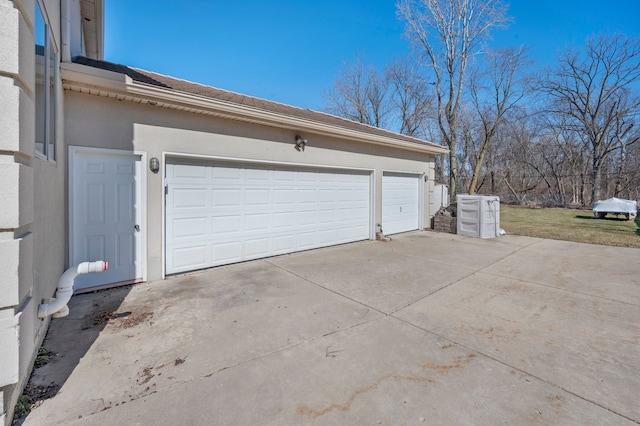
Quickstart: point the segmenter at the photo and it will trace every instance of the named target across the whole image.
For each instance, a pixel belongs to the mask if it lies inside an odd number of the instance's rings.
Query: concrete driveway
[[[396,425],[429,424],[640,424],[640,249],[616,248],[513,236],[483,241],[427,231],[395,236],[392,242],[363,242],[244,263],[130,287],[73,297],[70,317],[53,321],[45,345],[59,354],[33,374],[33,384],[57,393],[26,417],[26,425],[73,424],[93,425],[260,424],[385,424]]]

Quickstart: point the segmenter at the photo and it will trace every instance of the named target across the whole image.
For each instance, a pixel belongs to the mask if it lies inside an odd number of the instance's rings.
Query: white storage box
[[[464,195],[457,195],[457,234],[464,236],[478,238],[494,238],[500,236],[500,201],[498,196]]]

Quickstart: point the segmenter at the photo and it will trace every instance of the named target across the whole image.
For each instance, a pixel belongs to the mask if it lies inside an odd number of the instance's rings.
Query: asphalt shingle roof
[[[156,73],[109,62],[97,60],[79,56],[73,58],[73,62],[79,64],[126,75],[136,82],[164,88],[170,90],[250,107],[269,112],[313,121],[352,130],[391,138],[402,141],[441,148],[441,146],[430,142],[349,120],[329,114],[312,110],[297,107],[233,92]]]

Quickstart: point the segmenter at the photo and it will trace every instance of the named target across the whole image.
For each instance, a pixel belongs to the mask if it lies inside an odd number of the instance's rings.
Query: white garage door
[[[171,274],[320,247],[368,239],[370,235],[370,178],[368,173],[297,168],[280,168],[232,163],[175,161],[167,164],[166,227],[166,273]]]
[[[390,173],[386,172],[383,176],[382,181],[382,227],[384,234],[388,235],[415,230],[419,229],[420,201],[420,176],[410,174]]]

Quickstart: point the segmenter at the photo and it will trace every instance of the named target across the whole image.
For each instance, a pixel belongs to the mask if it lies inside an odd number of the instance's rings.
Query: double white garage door
[[[368,239],[370,235],[370,178],[368,173],[268,167],[238,164],[181,162],[167,165],[166,226],[167,230],[166,273],[174,273],[360,240]]]
[[[371,178],[368,172],[286,167],[263,166],[251,164],[180,160],[166,164],[166,273],[171,274],[315,248],[369,239],[371,235]],[[418,191],[411,189],[413,199],[411,203],[406,203],[407,188],[399,192],[395,190],[398,183],[394,177],[385,200],[393,206],[388,209],[387,217],[392,227],[387,233],[400,232],[418,228]],[[383,190],[390,176],[384,176]],[[418,182],[414,175],[411,182]]]

